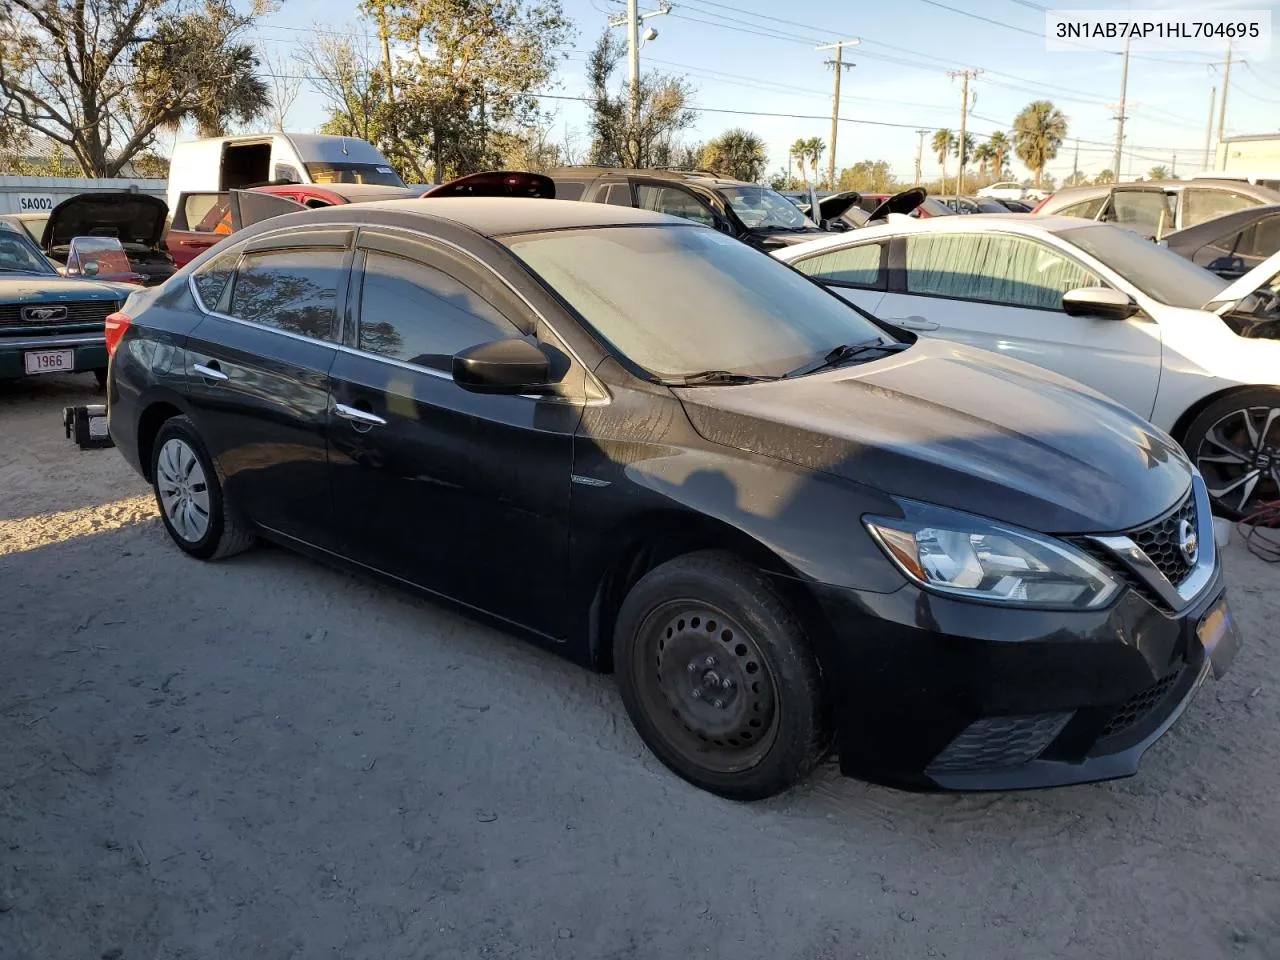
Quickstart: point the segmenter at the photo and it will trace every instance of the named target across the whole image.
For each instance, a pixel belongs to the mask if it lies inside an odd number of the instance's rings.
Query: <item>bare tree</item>
[[[342,127],[338,132],[374,143],[378,141],[379,107],[385,94],[381,76],[375,71],[373,53],[369,43],[358,30],[348,36],[340,36],[336,33],[319,33],[314,41],[303,46],[297,56],[299,62],[311,76],[310,84],[324,101],[331,118],[329,125]]]
[[[274,130],[284,132],[287,128],[288,116],[300,93],[303,81],[295,62],[278,54],[271,56],[263,56],[268,68],[267,79],[271,104],[266,111],[266,118]]]

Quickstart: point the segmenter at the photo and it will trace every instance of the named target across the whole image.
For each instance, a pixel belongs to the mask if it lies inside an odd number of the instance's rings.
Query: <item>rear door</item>
[[[1161,342],[1158,324],[1140,315],[1125,321],[1068,316],[1062,309],[1062,295],[1069,290],[1108,284],[1065,251],[1036,238],[990,231],[949,233],[923,232],[899,238],[892,259],[899,268],[890,273],[899,277],[881,303],[877,314],[886,321],[1041,366],[1091,386],[1145,417],[1151,416],[1161,372]]]
[[[573,433],[581,417],[585,376],[519,297],[473,259],[426,237],[368,228],[360,232],[352,309],[355,325],[331,372],[334,430],[330,454],[333,495],[346,554],[378,570],[552,636],[563,636]],[[552,397],[489,395],[465,391],[451,378],[451,356],[465,348],[496,340],[521,337],[540,340],[554,357],[553,366],[562,377],[563,394]]]
[[[228,498],[252,520],[281,533],[325,547],[329,542],[332,517],[327,464],[329,373],[341,338],[343,318],[338,305],[345,304],[354,236],[350,228],[319,228],[261,236],[207,262],[194,280],[206,314],[188,341],[188,382],[194,420],[223,480]],[[215,271],[236,263],[228,281],[219,281]]]
[[[181,193],[176,207],[171,213],[172,221],[165,238],[165,245],[177,267],[184,266],[205,250],[214,245],[230,232],[229,228],[220,230],[229,209],[227,192],[210,191]]]
[[[876,316],[887,289],[888,240],[878,240],[816,252],[791,263],[795,268],[816,280],[840,296]]]

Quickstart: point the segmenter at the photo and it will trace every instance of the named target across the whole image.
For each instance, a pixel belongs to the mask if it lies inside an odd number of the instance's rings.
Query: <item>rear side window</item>
[[[556,199],[573,200],[580,200],[583,194],[585,187],[585,183],[577,181],[558,181],[555,183]]]
[[[1089,219],[1096,219],[1106,201],[1106,195],[1100,197],[1070,205],[1056,212],[1056,215],[1068,216]]]
[[[458,279],[425,264],[388,254],[372,251],[367,254],[360,300],[359,348],[379,355],[437,369],[449,369],[452,356],[465,348],[492,341],[520,337],[520,331],[490,303]]]
[[[1230,190],[1214,190],[1199,188],[1187,188],[1182,195],[1183,211],[1183,226],[1192,226],[1227,213],[1257,205],[1257,201]]]
[[[1070,290],[1082,287],[1104,286],[1100,278],[1052,247],[1023,237],[990,233],[965,233],[911,236],[906,237],[906,286],[909,293],[942,296],[955,299],[976,300],[1011,306],[1053,310],[1062,310],[1062,295]]]
[[[182,205],[182,221],[184,225],[177,228],[200,232],[212,232],[226,210],[228,197],[227,193],[202,193],[185,195]]]
[[[1263,218],[1248,229],[1236,252],[1242,255],[1265,259],[1280,250],[1280,215]]]
[[[714,218],[709,209],[690,193],[675,187],[640,184],[636,186],[638,205],[641,209],[654,211],[678,217],[708,226],[714,226]]]
[[[226,251],[210,259],[193,273],[193,282],[197,297],[204,308],[209,311],[215,311],[234,272],[240,256],[239,247]]]
[[[881,262],[883,245],[875,242],[819,254],[794,264],[798,270],[817,279],[842,285],[861,287],[880,287],[882,280]]]
[[[236,273],[229,310],[231,316],[288,332],[322,340],[335,340],[337,331],[337,295],[345,274],[345,251],[290,249],[245,254]]]
[[[629,183],[615,183],[608,186],[601,194],[599,202],[615,205],[619,205],[628,207],[632,206],[631,187]]]

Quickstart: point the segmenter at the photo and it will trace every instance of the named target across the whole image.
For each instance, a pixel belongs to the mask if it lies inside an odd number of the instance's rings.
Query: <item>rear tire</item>
[[[702,552],[678,557],[648,572],[632,589],[622,604],[615,627],[614,664],[623,702],[641,738],[664,764],[688,782],[726,798],[745,801],[767,798],[788,789],[812,771],[829,745],[821,671],[799,621],[761,571],[726,553]]]
[[[152,467],[153,488],[164,525],[177,546],[191,556],[204,560],[218,559],[242,552],[253,544],[255,537],[229,508],[210,458],[191,420],[183,415],[167,420],[160,428],[152,446]]]
[[[1263,503],[1280,498],[1280,390],[1268,386],[1237,390],[1211,403],[1190,423],[1181,441],[1189,457],[1202,472],[1215,513],[1236,521]]]

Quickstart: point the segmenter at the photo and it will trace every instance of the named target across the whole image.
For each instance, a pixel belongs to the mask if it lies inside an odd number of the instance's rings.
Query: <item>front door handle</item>
[[[387,420],[367,410],[340,403],[335,403],[335,412],[338,416],[350,421],[357,430],[366,430],[374,426],[386,426]]]
[[[220,369],[216,360],[210,360],[208,364],[198,363],[193,364],[193,371],[207,380],[211,380],[220,382],[229,380],[229,376]]]
[[[887,318],[889,322],[901,327],[912,330],[927,331],[937,330],[939,326],[938,322],[931,321],[924,317],[916,315],[900,318]]]

